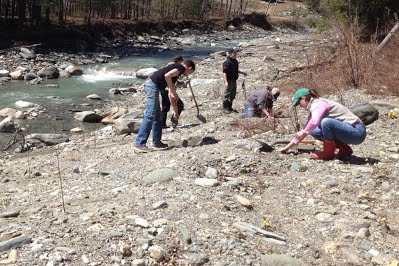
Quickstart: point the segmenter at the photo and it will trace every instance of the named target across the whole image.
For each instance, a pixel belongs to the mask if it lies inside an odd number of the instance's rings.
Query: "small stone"
[[[355,238],[358,239],[365,239],[370,236],[370,233],[368,228],[361,228],[358,232]]]
[[[239,195],[235,195],[234,197],[238,203],[239,203],[243,206],[249,209],[253,209],[253,206],[250,200],[244,197]]]
[[[90,262],[90,261],[86,255],[82,255],[82,260],[84,264],[89,264]]]
[[[185,243],[190,244],[192,243],[190,232],[187,227],[181,226],[177,226],[177,229],[180,233],[182,239]]]
[[[158,201],[154,203],[153,202],[152,209],[154,210],[158,209],[165,208],[168,206],[167,202],[163,200],[159,200],[161,201]]]
[[[216,179],[218,175],[218,171],[216,169],[212,168],[208,168],[205,174],[206,177],[212,179]]]
[[[330,242],[325,245],[324,249],[326,253],[335,253],[337,252],[339,248],[339,244],[338,244],[334,242]]]
[[[322,222],[325,222],[331,219],[332,215],[333,214],[327,213],[319,213],[316,215],[316,219]]]
[[[143,259],[136,259],[132,261],[131,266],[145,266],[145,260]]]
[[[158,246],[153,246],[149,248],[149,253],[150,257],[159,262],[163,261],[165,258],[166,253],[162,247]]]
[[[209,187],[214,187],[219,185],[219,181],[216,179],[202,178],[199,178],[195,179],[195,184],[200,186]]]
[[[139,217],[135,219],[135,224],[140,226],[144,228],[148,228],[149,226],[148,220],[147,222],[145,219]]]
[[[370,249],[371,250],[367,250],[369,251],[367,252],[373,256],[377,256],[381,253],[380,252],[374,249]]]

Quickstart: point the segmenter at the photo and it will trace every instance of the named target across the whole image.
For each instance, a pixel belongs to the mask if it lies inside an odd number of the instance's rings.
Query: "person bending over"
[[[272,88],[268,87],[260,89],[254,91],[249,95],[244,104],[244,117],[250,118],[251,117],[274,117],[273,108],[273,102],[276,101],[280,94],[279,88]]]
[[[154,148],[166,148],[169,146],[161,141],[162,135],[161,114],[159,100],[159,93],[169,87],[168,97],[173,107],[173,115],[175,120],[178,121],[179,117],[177,102],[179,98],[176,92],[175,84],[178,78],[182,74],[187,76],[195,71],[195,63],[191,60],[186,60],[181,64],[173,64],[163,67],[152,74],[144,83],[144,88],[146,95],[146,108],[143,120],[136,138],[134,149],[139,152],[148,152],[149,150],[146,144],[152,130],[152,140]]]

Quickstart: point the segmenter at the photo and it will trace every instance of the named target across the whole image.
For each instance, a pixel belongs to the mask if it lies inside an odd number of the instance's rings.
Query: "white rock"
[[[209,187],[214,187],[219,185],[219,181],[217,179],[203,178],[198,178],[195,180],[195,184],[200,186]]]

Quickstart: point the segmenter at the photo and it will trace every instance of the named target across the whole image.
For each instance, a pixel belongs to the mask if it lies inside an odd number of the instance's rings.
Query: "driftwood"
[[[0,54],[1,54],[14,49],[26,48],[30,48],[34,47],[39,46],[42,44],[40,43],[37,44],[27,45],[13,47],[1,50],[0,49]]]
[[[384,39],[379,45],[374,52],[374,56],[375,55],[381,51],[389,41],[395,34],[399,29],[399,21],[387,35]]]

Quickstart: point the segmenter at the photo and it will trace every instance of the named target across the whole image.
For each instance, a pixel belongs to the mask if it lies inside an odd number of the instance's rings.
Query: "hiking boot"
[[[135,151],[139,153],[146,153],[152,151],[145,145],[135,145],[133,149]]]
[[[167,149],[169,147],[168,144],[166,144],[160,141],[161,142],[155,143],[153,144],[153,148],[160,149]]]

